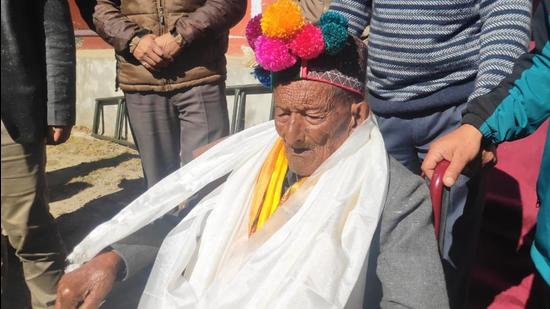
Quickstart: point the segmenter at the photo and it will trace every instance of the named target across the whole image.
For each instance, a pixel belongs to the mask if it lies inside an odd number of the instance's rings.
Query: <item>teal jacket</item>
[[[463,123],[472,125],[478,128],[486,140],[496,144],[521,138],[531,134],[550,116],[550,44],[549,40],[550,28],[550,0],[542,0],[533,19],[533,30],[536,46],[532,52],[523,55],[515,63],[513,73],[489,94],[476,98],[470,102],[463,116]],[[549,126],[537,187],[537,193],[540,207],[537,220],[535,239],[531,251],[531,256],[537,269],[550,286],[550,128]]]

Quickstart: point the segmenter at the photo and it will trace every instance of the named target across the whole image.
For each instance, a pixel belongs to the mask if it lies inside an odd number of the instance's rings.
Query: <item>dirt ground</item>
[[[87,130],[80,128],[73,131],[71,138],[66,143],[56,146],[47,146],[47,164],[46,168],[48,181],[50,189],[50,205],[52,214],[56,217],[68,213],[85,206],[89,203],[101,198],[105,198],[114,193],[122,190],[130,183],[137,185],[142,182],[143,177],[138,154],[134,149],[111,142],[97,139],[90,136]],[[109,198],[117,204],[129,202],[123,194],[114,199]]]
[[[107,141],[101,140],[91,137],[89,131],[84,128],[76,128],[67,142],[61,145],[47,147],[47,159],[46,174],[49,187],[50,211],[56,219],[62,237],[68,252],[90,232],[93,228],[112,217],[121,209],[146,190],[145,187],[138,152],[131,148]],[[2,238],[2,307],[15,308],[30,308],[28,301],[28,291],[23,282],[20,264],[14,255],[13,249],[8,246],[5,237]]]
[[[144,191],[145,187],[140,161],[137,151],[131,148],[107,141],[97,139],[90,136],[88,129],[78,128],[73,131],[71,138],[65,144],[47,147],[47,164],[46,169],[49,188],[50,208],[51,213],[57,219],[62,236],[70,249],[90,230],[100,223],[110,218]]]

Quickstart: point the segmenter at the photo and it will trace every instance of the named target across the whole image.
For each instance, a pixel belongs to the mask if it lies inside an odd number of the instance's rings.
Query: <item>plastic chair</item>
[[[437,239],[440,252],[442,252],[445,235],[447,211],[450,203],[449,194],[449,188],[444,186],[443,177],[450,163],[449,161],[444,160],[439,162],[434,171],[429,187],[433,210],[435,235]]]

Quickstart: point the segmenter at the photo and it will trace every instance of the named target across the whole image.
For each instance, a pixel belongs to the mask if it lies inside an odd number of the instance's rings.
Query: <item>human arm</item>
[[[64,275],[59,282],[57,293],[56,309],[81,308],[96,308],[107,297],[117,280],[126,280],[153,263],[160,246],[166,235],[180,220],[186,212],[178,208],[166,215],[129,236],[117,242],[77,269]]]
[[[183,40],[182,46],[188,45],[198,39],[206,38],[210,35],[216,35],[227,31],[241,20],[246,11],[246,5],[247,1],[243,0],[206,0],[204,4],[191,13],[178,19],[175,24],[175,32],[181,35]]]
[[[531,0],[481,0],[479,6],[479,16],[481,24],[479,39],[480,48],[479,52],[478,69],[473,93],[469,96],[469,101],[476,97],[487,93],[497,86],[505,77],[511,73],[515,60],[521,55],[527,51],[530,38],[531,4]]]
[[[189,15],[181,17],[176,21],[174,29],[156,38],[155,41],[163,50],[163,57],[171,62],[175,56],[187,45],[193,41],[200,38],[205,37],[209,34],[215,34],[227,31],[239,21],[243,16],[246,9],[246,2],[238,0],[225,5],[220,1],[206,1],[201,7],[200,7]]]
[[[94,10],[93,16],[93,20],[96,31],[101,37],[114,47],[115,51],[120,53],[128,51],[130,42],[137,34],[146,32],[147,30],[129,19],[128,17],[121,13],[120,6],[120,0],[97,0]]]
[[[502,99],[503,92],[493,92],[485,98],[481,98],[477,109],[468,109],[462,123],[474,125],[480,131],[484,138],[496,144],[521,138],[533,133],[550,115],[550,70],[550,45],[548,41],[540,54],[529,54],[518,61],[517,71],[527,67],[530,69],[523,70],[519,79],[515,80],[507,95]]]
[[[366,27],[370,24],[370,20],[372,13],[372,0],[333,0],[330,6],[330,11],[335,11],[341,14],[346,17],[349,21],[349,32],[355,36],[360,37]]]
[[[473,99],[468,105],[464,113],[461,127],[433,143],[423,162],[422,169],[427,176],[431,177],[437,163],[444,159],[452,162],[444,175],[444,182],[446,186],[452,186],[464,168],[478,153],[483,139],[494,144],[523,137],[534,131],[550,114],[550,90],[548,86],[550,82],[550,44],[548,40],[550,32],[549,10],[550,0],[545,0],[540,2],[539,6],[535,15],[533,24],[536,46],[534,51],[524,54],[517,60],[512,74],[504,80],[490,93]]]
[[[165,65],[163,58],[162,60],[163,50],[155,43],[155,37],[150,30],[142,27],[128,18],[128,17],[121,13],[120,6],[120,0],[98,0],[94,9],[93,20],[97,33],[105,40],[112,45],[117,53],[126,54],[130,53],[145,67],[149,70],[153,70],[157,67]],[[129,45],[135,45],[132,49]]]
[[[46,61],[47,87],[47,123],[48,127],[47,136],[47,142],[50,144],[59,144],[64,142],[70,137],[71,127],[75,124],[76,78],[76,63],[74,35],[71,19],[67,2],[64,0],[47,0],[44,4],[44,26]]]
[[[112,251],[101,253],[77,270],[65,274],[59,281],[57,291],[55,309],[70,309],[77,308],[81,309],[94,308],[98,308],[111,290],[115,282],[117,275],[122,263],[120,257]]]
[[[390,182],[385,207],[380,221],[379,254],[377,261],[376,273],[382,288],[382,298],[380,304],[367,303],[377,307],[386,308],[449,308],[442,265],[440,259],[432,219],[432,209],[428,190],[423,180],[419,177],[414,175],[392,158],[390,164]]]
[[[60,281],[57,292],[56,309],[76,308],[76,304],[84,303],[95,304],[99,303],[105,299],[111,290],[115,281],[119,280],[123,281],[137,274],[154,263],[158,252],[167,234],[207,195],[226,180],[227,175],[210,183],[196,193],[186,201],[184,205],[180,205],[165,215],[150,224],[145,226],[136,232],[117,242],[112,244],[101,253],[77,269],[64,275]],[[87,280],[92,277],[97,279]],[[88,296],[93,299],[87,300]]]

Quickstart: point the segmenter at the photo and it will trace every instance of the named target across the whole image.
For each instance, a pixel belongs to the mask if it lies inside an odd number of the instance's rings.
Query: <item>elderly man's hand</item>
[[[171,62],[176,55],[181,51],[181,47],[171,33],[166,33],[156,38],[155,41],[159,47],[163,50],[163,54],[162,55],[164,59]]]
[[[115,252],[107,252],[98,255],[78,269],[65,274],[60,280],[57,291],[56,309],[63,309],[76,308],[85,309],[98,308],[111,290],[115,281],[121,263],[121,259]]]
[[[448,187],[452,186],[468,163],[476,158],[480,152],[482,136],[478,129],[471,125],[465,124],[443,137],[437,140],[430,146],[429,151],[424,160],[422,166],[422,171],[431,179],[436,166],[441,160],[449,160],[450,164],[445,173],[443,180],[444,184]],[[490,154],[486,154],[485,160],[491,161]]]
[[[71,133],[72,127],[73,126],[48,126],[48,130],[46,142],[50,145],[56,145],[61,144],[65,142],[69,139]]]
[[[163,52],[162,48],[155,42],[156,36],[152,34],[149,34],[142,37],[137,44],[133,52],[134,57],[146,68],[151,71],[163,66],[166,65],[166,61],[162,58]]]

